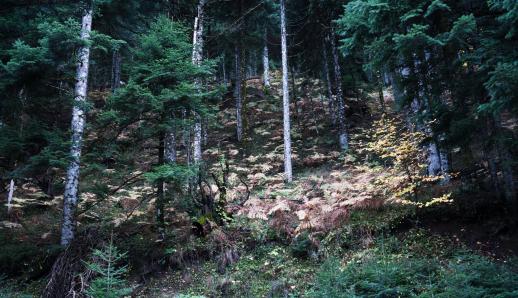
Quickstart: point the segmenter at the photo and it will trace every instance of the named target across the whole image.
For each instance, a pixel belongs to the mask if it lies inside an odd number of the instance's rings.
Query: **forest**
[[[103,298],[132,297],[330,297],[456,297],[518,297],[518,0],[36,0],[0,0],[0,297],[80,297]]]

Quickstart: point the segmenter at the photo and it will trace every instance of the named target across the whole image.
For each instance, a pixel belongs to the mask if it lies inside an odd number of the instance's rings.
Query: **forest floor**
[[[303,297],[409,297],[417,294],[447,297],[489,297],[503,287],[516,294],[518,237],[517,231],[508,231],[498,212],[482,217],[476,208],[494,208],[492,204],[464,209],[462,202],[421,210],[396,202],[390,202],[377,196],[376,181],[390,175],[383,167],[366,159],[357,148],[362,146],[363,131],[368,130],[377,112],[375,97],[364,102],[350,98],[348,110],[352,150],[346,154],[340,153],[336,145],[336,132],[331,124],[328,108],[322,98],[321,83],[315,80],[296,79],[291,101],[294,175],[294,181],[288,185],[283,182],[283,155],[281,85],[277,75],[268,91],[264,90],[259,79],[247,80],[245,108],[245,138],[240,145],[235,140],[235,113],[232,105],[223,103],[217,116],[217,125],[211,127],[204,153],[209,174],[223,175],[226,161],[229,167],[226,213],[231,218],[224,227],[216,226],[211,219],[202,217],[194,218],[203,227],[202,236],[192,232],[193,215],[177,211],[187,207],[181,201],[169,209],[168,226],[174,236],[166,242],[158,241],[152,231],[153,201],[138,200],[151,194],[151,188],[141,186],[125,190],[114,197],[113,207],[94,207],[80,216],[81,230],[97,226],[98,218],[112,218],[103,224],[115,227],[118,247],[128,252],[132,271],[130,281],[136,297]],[[0,264],[25,275],[23,282],[18,280],[22,292],[28,294],[41,292],[51,262],[59,249],[54,245],[59,234],[60,196],[50,200],[42,197],[37,190],[27,185],[18,190],[16,202],[20,208],[19,218],[7,218],[0,223]],[[208,183],[205,191],[219,195],[218,187],[213,183]],[[462,186],[455,179],[450,186],[437,186],[452,191]],[[475,203],[485,194],[479,193],[468,199]],[[504,276],[497,282],[486,275]],[[385,101],[390,106],[391,96],[386,92]],[[18,266],[17,262],[26,259],[24,266]],[[83,201],[88,202],[88,194],[84,194]],[[338,271],[331,262],[338,263]]]
[[[234,186],[227,195],[227,209],[234,219],[222,235],[210,238],[209,242],[218,247],[222,241],[225,248],[215,248],[214,258],[203,261],[197,260],[184,268],[156,276],[149,281],[139,294],[144,297],[172,297],[181,293],[195,296],[218,297],[356,297],[352,294],[335,294],[315,291],[315,281],[322,272],[322,261],[336,256],[345,268],[356,262],[368,268],[370,259],[392,260],[404,255],[417,264],[423,260],[436,259],[438,263],[449,264],[460,255],[471,254],[488,258],[491,262],[507,264],[511,262],[514,269],[518,268],[514,258],[518,249],[517,232],[504,233],[500,231],[503,224],[499,218],[477,218],[477,213],[459,217],[455,205],[422,211],[378,198],[374,188],[375,181],[389,175],[381,166],[365,161],[357,149],[342,155],[336,148],[336,131],[331,124],[328,107],[321,101],[321,86],[319,81],[298,79],[291,104],[292,118],[293,158],[295,178],[291,184],[285,184],[283,180],[282,96],[280,80],[273,80],[271,88],[265,93],[259,80],[248,80],[246,102],[247,134],[241,151],[234,137],[235,123],[233,107],[227,107],[220,112],[218,122],[223,124],[214,135],[221,139],[209,142],[218,145],[205,151],[213,166],[210,171],[221,172],[220,155],[225,151],[231,171],[229,183]],[[348,117],[354,125],[350,129],[352,148],[361,146],[363,131],[369,128],[373,115],[379,107],[364,105],[354,99],[349,99]],[[394,262],[394,268],[380,270],[405,270],[399,262]],[[380,281],[375,279],[371,282],[389,285],[398,281]],[[385,99],[390,107],[392,97],[387,93]],[[406,297],[403,289],[397,297]],[[471,265],[480,262],[477,258]],[[222,262],[228,267],[222,268]]]

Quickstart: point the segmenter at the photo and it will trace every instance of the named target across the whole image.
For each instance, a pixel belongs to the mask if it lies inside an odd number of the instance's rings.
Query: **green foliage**
[[[39,277],[50,270],[53,262],[61,250],[60,246],[45,246],[41,247],[28,243],[8,243],[11,241],[5,241],[7,242],[0,246],[0,272],[8,274],[12,277],[19,277],[30,278]]]
[[[318,249],[315,244],[315,240],[311,239],[311,235],[307,232],[303,232],[295,237],[292,241],[290,245],[290,249],[292,254],[297,257],[303,258],[307,258],[312,256],[316,256]]]
[[[124,277],[127,272],[127,266],[125,265],[121,266],[120,263],[125,259],[126,254],[121,252],[114,246],[112,241],[101,250],[95,249],[93,253],[91,262],[86,263],[88,269],[94,272],[96,276],[91,282],[87,291],[87,296],[94,298],[113,298],[122,297],[131,293],[131,288],[127,287]]]
[[[388,239],[388,243],[379,242],[377,247],[351,258],[343,268],[337,259],[329,259],[322,266],[316,276],[315,285],[309,297],[514,297],[518,292],[518,275],[506,266],[494,263],[483,257],[467,252],[459,252],[443,261],[417,253],[411,255],[400,246],[393,252],[383,245],[393,246]],[[433,247],[434,252],[441,247]]]
[[[194,167],[190,167],[182,165],[171,165],[167,164],[165,165],[161,165],[156,167],[151,171],[144,175],[147,180],[151,183],[154,183],[161,180],[179,185],[189,180],[197,175],[197,169]]]

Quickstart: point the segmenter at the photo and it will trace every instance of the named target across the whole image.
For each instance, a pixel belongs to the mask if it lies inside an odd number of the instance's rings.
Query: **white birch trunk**
[[[339,137],[339,143],[341,151],[345,151],[349,149],[348,138],[346,127],[345,110],[344,98],[343,94],[342,85],[341,68],[340,66],[338,52],[335,43],[335,37],[333,32],[330,39],[331,41],[332,52],[333,58],[334,70],[336,94],[336,102],[338,110]]]
[[[264,32],[263,41],[264,44],[263,49],[263,60],[262,58],[263,66],[263,82],[265,87],[269,87],[270,85],[269,65],[269,55],[267,41],[267,31],[265,28]]]
[[[10,213],[12,205],[12,201],[14,190],[14,179],[11,179],[10,182],[8,195],[7,200],[7,210],[8,214]]]
[[[239,46],[235,46],[235,89],[234,93],[236,98],[236,133],[238,142],[242,141],[243,130],[242,115],[242,82],[241,59],[241,50]]]
[[[199,66],[201,65],[203,53],[203,38],[204,16],[204,8],[206,0],[200,0],[197,9],[197,17],[195,18],[193,34],[193,46],[192,61],[194,65]],[[201,118],[199,114],[195,112],[194,138],[193,142],[194,148],[194,152],[193,157],[195,164],[200,163],[202,159],[202,151],[201,147],[202,143],[202,127]],[[197,87],[201,92],[201,81],[197,80],[196,83]]]
[[[292,169],[291,150],[290,121],[288,77],[288,61],[287,52],[286,21],[285,0],[280,0],[281,28],[281,38],[282,60],[282,74],[283,96],[283,125],[284,133],[284,157],[285,179],[287,183],[292,182]]]
[[[73,240],[76,225],[75,212],[78,200],[78,188],[82,140],[85,122],[85,116],[84,105],[86,101],[88,80],[90,50],[88,44],[79,49],[77,71],[76,76],[75,95],[71,125],[72,129],[71,148],[70,150],[71,160],[67,170],[64,195],[63,216],[63,222],[61,234],[61,245],[67,245]],[[93,11],[91,6],[86,9],[82,19],[81,39],[86,42],[90,37]]]

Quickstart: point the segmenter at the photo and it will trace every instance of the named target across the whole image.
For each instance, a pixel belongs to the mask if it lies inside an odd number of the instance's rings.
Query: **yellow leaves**
[[[436,198],[435,198],[428,202],[424,204],[424,207],[428,207],[440,204],[449,204],[453,202],[453,199],[451,199],[451,193],[448,193]]]

